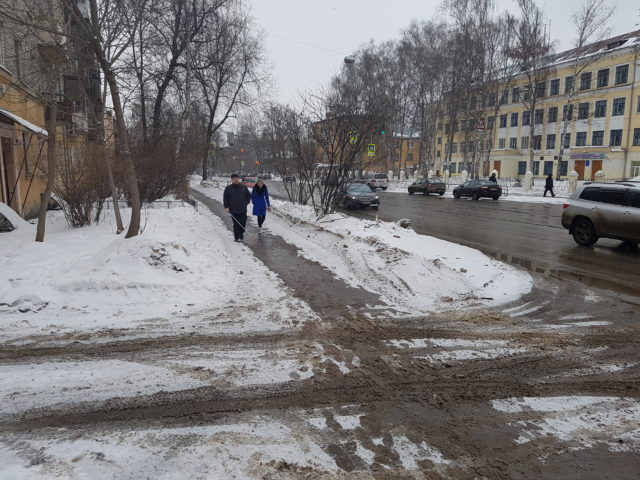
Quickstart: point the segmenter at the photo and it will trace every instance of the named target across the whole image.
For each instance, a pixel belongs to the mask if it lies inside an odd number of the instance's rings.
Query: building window
[[[413,154],[411,153],[407,153],[406,156],[406,163],[410,163],[413,162]]]
[[[575,81],[573,76],[569,76],[565,77],[565,93],[569,93],[573,92],[574,88]]]
[[[518,126],[518,113],[511,113],[510,126],[513,127]]]
[[[509,91],[507,90],[503,90],[501,96],[500,100],[500,104],[504,104],[508,103],[509,93]]]
[[[580,81],[580,90],[587,90],[591,88],[592,73],[590,72],[585,72],[581,74]]]
[[[612,115],[613,116],[617,116],[624,115],[625,103],[626,98],[622,97],[620,98],[616,98],[613,100]]]
[[[442,137],[438,137],[437,139],[437,143],[440,144],[442,144]]]
[[[528,149],[529,149],[529,136],[524,136],[522,137],[521,138],[521,149],[525,150]]]
[[[441,151],[439,150],[437,150],[436,155],[439,159],[441,155]]]
[[[633,139],[633,146],[640,146],[640,128],[634,128]]]
[[[512,90],[512,102],[515,103],[519,101],[520,100],[519,87],[514,87]]]
[[[505,114],[501,115],[500,114],[499,124],[499,128],[505,128],[507,125],[507,115]]]
[[[615,82],[616,85],[620,84],[627,83],[628,79],[629,64],[625,65],[623,65],[616,67]]]
[[[505,138],[501,138],[499,139],[498,148],[501,149],[505,149]]]
[[[530,125],[531,113],[530,111],[525,111],[523,112],[522,113],[522,125],[525,126]]]
[[[557,122],[558,111],[558,107],[550,107],[548,111],[548,121],[549,123],[553,123]]]
[[[533,138],[533,149],[536,150],[541,150],[541,144],[542,136],[540,135],[534,135]]]
[[[622,140],[622,131],[621,129],[619,130],[611,130],[610,135],[610,146],[621,146]]]
[[[637,112],[640,113],[640,96],[638,96],[637,101]]]
[[[607,116],[606,115],[607,104],[607,100],[598,100],[600,101],[596,101],[595,106],[594,117],[598,118]]]
[[[586,146],[586,142],[587,134],[586,132],[578,132],[576,135],[576,146]]]
[[[545,95],[546,86],[546,82],[541,82],[536,85],[536,97],[539,98],[544,97]]]
[[[568,161],[560,161],[558,167],[559,173],[558,171],[559,176],[567,176],[568,172]]]
[[[607,68],[608,69],[603,69],[598,71],[597,78],[597,87],[600,88],[608,86],[609,78],[609,69]]]
[[[545,161],[543,165],[543,173],[544,175],[548,175],[553,173],[553,161]]]
[[[509,148],[513,150],[517,149],[517,138],[515,137],[513,137],[509,139]],[[640,129],[636,129],[636,130],[640,130]]]
[[[450,164],[450,166],[449,170],[451,174],[455,174],[456,172],[457,163],[453,162]]]
[[[442,131],[443,125],[442,121],[441,123],[440,121],[437,126],[437,130],[440,131]]]
[[[583,103],[579,103],[578,108],[578,119],[582,120],[588,118],[589,114],[589,105],[588,101]]]
[[[633,177],[640,176],[640,161],[632,161],[631,164],[631,175],[629,176]]]
[[[488,101],[488,106],[495,106],[496,104],[497,94],[494,92],[493,92],[489,94]]]
[[[527,163],[526,161],[519,161],[518,164],[518,175],[526,175]]]
[[[560,86],[560,79],[555,79],[550,81],[550,96],[554,96],[559,94]]]
[[[449,134],[450,132],[450,123],[446,123],[445,126],[445,134]]]
[[[524,100],[530,100],[531,98],[531,86],[529,85],[525,87],[524,86],[523,99]]]
[[[593,131],[592,134],[592,146],[603,146],[604,142],[604,133],[603,129],[598,131]]]
[[[408,140],[407,144],[407,148],[409,149],[413,149],[414,143],[414,141],[412,140]],[[438,143],[440,143],[439,141]]]
[[[543,123],[544,119],[544,109],[536,109],[535,112],[535,124],[539,124]]]
[[[458,144],[456,143],[452,143],[451,152],[455,154],[456,153],[458,152]]]
[[[546,148],[547,150],[551,150],[555,149],[556,141],[556,135],[554,134],[548,134],[546,138]]]
[[[495,116],[489,116],[488,119],[487,123],[487,127],[489,130],[493,130],[495,126]]]
[[[539,175],[540,166],[540,162],[538,161],[534,161],[533,164],[533,174],[537,176],[538,175]]]
[[[573,105],[564,105],[563,108],[563,113],[562,120],[565,121],[569,120],[568,121],[572,120],[573,110]]]
[[[563,137],[563,141],[562,144],[563,148],[570,148],[571,134],[569,133],[565,133]]]

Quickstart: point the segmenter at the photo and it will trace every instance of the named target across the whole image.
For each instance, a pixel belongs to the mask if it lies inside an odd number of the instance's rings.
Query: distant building
[[[529,168],[529,124],[535,123],[533,175],[538,176],[552,175],[562,178],[574,169],[581,179],[593,179],[597,171],[602,170],[607,178],[626,178],[640,175],[640,30],[615,37],[593,45],[591,55],[602,55],[577,78],[572,77],[572,50],[555,55],[545,81],[535,87],[539,100],[539,107],[531,116],[519,96],[531,90],[524,75],[519,75],[493,102],[489,101],[484,119],[487,128],[482,135],[475,135],[475,126],[463,113],[453,126],[445,116],[439,119],[435,141],[437,150],[436,169],[443,172],[447,169],[453,176],[466,168],[472,152],[485,154],[489,151],[489,161],[483,160],[479,174],[488,175],[490,171],[497,170],[502,177],[515,177],[524,175]],[[576,90],[572,108],[564,108],[572,88]],[[566,135],[561,138],[564,118],[570,118]],[[499,103],[499,114],[494,116],[495,101]],[[454,130],[453,141],[448,143],[450,129]],[[560,161],[561,149],[564,157]]]

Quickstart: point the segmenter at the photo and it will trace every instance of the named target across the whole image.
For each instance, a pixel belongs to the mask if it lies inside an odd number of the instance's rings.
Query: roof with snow
[[[39,135],[48,136],[48,131],[26,120],[14,113],[0,107],[0,114],[19,124],[25,128]]]

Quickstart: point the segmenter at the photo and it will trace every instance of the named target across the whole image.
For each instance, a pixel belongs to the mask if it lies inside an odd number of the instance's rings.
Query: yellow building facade
[[[602,171],[606,179],[622,179],[640,175],[640,38],[637,31],[598,44],[597,60],[590,62],[574,79],[575,63],[568,54],[556,56],[556,62],[547,69],[544,81],[537,84],[537,105],[532,112],[520,96],[529,89],[526,75],[517,76],[498,95],[499,108],[496,116],[495,107],[487,107],[483,121],[487,129],[477,132],[469,119],[464,119],[457,126],[453,141],[449,145],[447,131],[451,127],[445,117],[439,123],[435,141],[439,150],[435,168],[455,175],[466,169],[471,151],[480,152],[480,176],[496,169],[502,178],[512,178],[524,175],[531,168],[536,176],[565,177],[575,169],[580,179],[594,179],[596,172]],[[534,161],[532,169],[529,164],[530,122],[534,124]],[[451,149],[450,162],[446,154]],[[566,125],[566,135],[561,134]]]

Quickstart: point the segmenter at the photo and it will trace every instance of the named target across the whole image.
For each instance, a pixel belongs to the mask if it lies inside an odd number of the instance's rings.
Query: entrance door
[[[0,177],[2,178],[2,199],[17,211],[18,209],[19,200],[14,189],[15,185],[17,189],[16,182],[15,167],[12,148],[10,139],[6,137],[0,137],[0,145],[2,162],[0,163],[0,167],[2,170]]]
[[[591,165],[592,166],[591,171],[591,180],[594,181],[596,172],[602,170],[602,166],[603,162],[602,160],[592,160]]]
[[[585,161],[583,160],[576,160],[575,163],[575,170],[578,174],[578,180],[584,180],[585,165]]]
[[[494,171],[495,169],[498,173],[497,177],[499,178],[500,176],[501,165],[501,161],[494,161]]]

